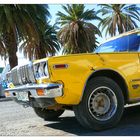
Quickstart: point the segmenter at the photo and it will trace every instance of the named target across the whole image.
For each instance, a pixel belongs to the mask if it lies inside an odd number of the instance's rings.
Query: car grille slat
[[[13,69],[12,72],[12,78],[13,84],[18,85],[19,83],[17,72],[17,69]]]
[[[28,65],[26,65],[25,68],[26,73],[26,77],[27,83],[31,83],[31,81],[29,75],[28,69]]]
[[[16,67],[12,70],[11,71],[12,83],[15,85],[19,85],[31,83],[35,83],[34,72],[33,74],[33,69],[32,65],[23,65],[25,66]]]

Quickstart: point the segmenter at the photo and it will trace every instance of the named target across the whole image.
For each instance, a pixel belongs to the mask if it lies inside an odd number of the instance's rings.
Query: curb
[[[0,102],[8,101],[12,101],[12,99],[4,98],[0,98]]]

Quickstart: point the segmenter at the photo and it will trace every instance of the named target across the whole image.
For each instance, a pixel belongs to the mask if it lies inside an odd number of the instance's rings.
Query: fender
[[[129,96],[128,92],[129,94],[128,89],[128,85],[127,87],[128,84],[123,76],[117,71],[113,69],[110,69],[106,68],[104,69],[100,69],[96,70],[92,69],[95,70],[88,76],[84,85],[84,87],[82,91],[82,95],[80,101],[82,100],[84,93],[85,89],[90,78],[96,74],[97,72],[106,71],[111,71],[117,74],[122,78],[126,88],[126,94],[125,92],[126,96],[125,94],[127,102],[129,100]]]

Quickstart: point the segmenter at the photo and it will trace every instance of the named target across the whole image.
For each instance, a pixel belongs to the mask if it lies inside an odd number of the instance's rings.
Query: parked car
[[[135,30],[131,31],[112,38],[104,43],[100,45],[94,53],[77,54],[64,56],[50,57],[39,60],[37,60],[26,65],[14,67],[7,75],[7,79],[9,84],[9,88],[5,90],[5,94],[7,98],[12,98],[19,103],[27,106],[28,105],[32,106],[37,115],[47,120],[53,120],[59,117],[63,113],[65,109],[69,109],[73,110],[77,119],[81,125],[87,128],[95,130],[101,130],[113,127],[120,121],[124,109],[124,105],[127,104],[135,103],[140,101],[140,32],[140,28]]]
[[[4,92],[3,94],[3,89],[1,81],[0,83],[0,98],[4,98],[5,96]]]
[[[6,74],[9,70],[10,72],[10,65],[8,65],[10,64],[6,65],[4,69],[3,69],[1,74],[0,75],[0,98],[5,98],[4,90],[7,88],[7,83],[8,85],[6,78]]]
[[[0,84],[0,98],[5,98],[4,90],[7,88],[7,82],[5,81],[1,81]]]

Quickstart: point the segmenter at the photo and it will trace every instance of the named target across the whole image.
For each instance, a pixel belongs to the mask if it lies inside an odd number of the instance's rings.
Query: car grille
[[[35,77],[34,79],[33,69],[32,65],[28,64],[29,65],[24,65],[19,67],[15,67],[15,68],[11,70],[12,83],[15,85],[19,85],[31,83],[35,83]]]
[[[11,74],[12,82],[16,85],[20,84],[19,83],[19,80],[17,74],[17,69],[13,69],[11,72]]]

